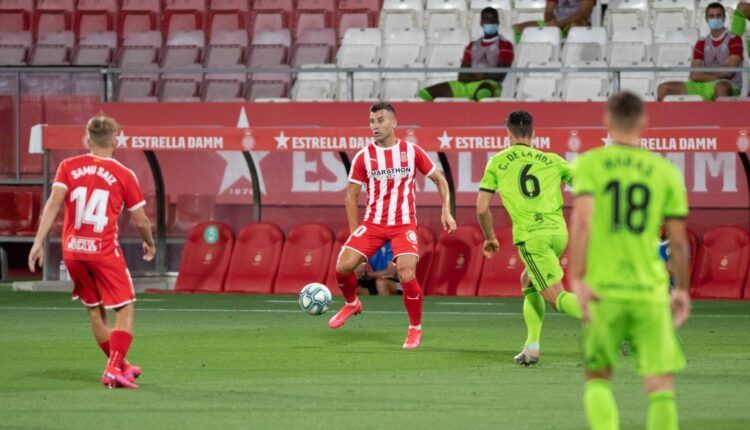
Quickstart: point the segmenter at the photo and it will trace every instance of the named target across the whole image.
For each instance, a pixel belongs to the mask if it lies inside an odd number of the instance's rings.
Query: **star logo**
[[[129,138],[128,137],[124,135],[124,131],[120,129],[120,133],[115,138],[117,142],[117,148],[127,148],[127,142]]]
[[[453,138],[448,135],[446,131],[444,131],[442,135],[437,138],[440,142],[440,149],[451,149],[451,142]]]
[[[249,169],[246,161],[241,152],[233,151],[217,151],[217,154],[226,161],[226,165],[220,186],[219,194],[222,194],[239,180],[245,178],[249,184],[252,182]],[[264,183],[262,171],[260,168],[260,161],[268,155],[269,151],[250,151],[251,154],[258,170],[259,178],[259,186],[262,194],[266,194],[266,188]],[[237,128],[244,129],[248,129],[246,133],[249,133],[249,122],[243,106],[238,117]],[[244,139],[252,138],[252,134],[247,134]]]
[[[604,144],[605,147],[608,146],[612,145],[613,142],[611,138],[611,134],[607,133],[606,137],[602,138],[601,139]]]
[[[280,134],[276,137],[274,139],[276,140],[277,144],[277,149],[288,149],[288,145],[287,143],[290,138],[285,136],[283,129]]]

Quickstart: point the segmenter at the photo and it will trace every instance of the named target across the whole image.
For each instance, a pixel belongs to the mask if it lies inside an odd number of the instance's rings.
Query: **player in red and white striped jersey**
[[[51,194],[45,206],[28,262],[32,271],[43,262],[43,243],[61,206],[65,208],[63,235],[63,259],[74,284],[73,298],[80,300],[87,308],[95,337],[100,347],[109,359],[101,381],[108,387],[138,388],[132,381],[142,373],[138,366],[130,365],[125,359],[132,340],[135,298],[132,281],[117,239],[117,220],[124,207],[128,210],[143,240],[144,260],[149,261],[154,258],[155,248],[150,222],[144,210],[145,202],[135,174],[112,157],[116,146],[117,123],[111,118],[100,116],[89,119],[87,126],[87,142],[91,150],[89,154],[68,158],[62,161],[58,169]],[[108,326],[105,308],[116,311],[116,319],[113,330]]]
[[[404,291],[403,300],[410,320],[410,324],[404,348],[411,349],[419,346],[421,338],[422,290],[415,276],[416,265],[419,257],[415,203],[415,176],[418,171],[432,180],[437,186],[442,202],[441,220],[445,231],[452,232],[457,226],[450,212],[450,197],[447,182],[426,153],[418,145],[395,138],[394,131],[397,124],[394,107],[387,103],[378,103],[370,107],[370,127],[375,141],[358,152],[352,163],[346,195],[346,214],[351,234],[338,257],[336,269],[337,280],[346,300],[346,304],[328,323],[332,329],[342,326],[348,318],[361,312],[362,305],[356,294],[357,279],[353,270],[365,261],[386,242],[390,241],[399,279]],[[358,206],[357,199],[363,186],[367,189],[367,208],[362,222],[358,221]]]

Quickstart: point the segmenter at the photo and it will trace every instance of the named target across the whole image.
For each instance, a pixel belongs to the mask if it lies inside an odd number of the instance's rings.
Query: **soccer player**
[[[574,188],[575,198],[572,219],[569,279],[578,296],[584,317],[583,339],[585,374],[584,406],[591,429],[619,429],[617,408],[611,387],[612,370],[616,368],[620,343],[627,338],[637,359],[637,370],[644,378],[648,399],[647,430],[673,430],[679,428],[672,375],[686,365],[675,331],[688,318],[690,309],[688,262],[688,243],[684,218],[688,211],[685,187],[679,170],[667,160],[640,147],[640,136],[647,122],[643,104],[637,96],[624,92],[610,97],[603,120],[615,144],[584,153],[576,162]],[[659,231],[663,221],[670,241],[671,259],[676,287],[671,296],[671,314],[668,273],[655,248],[659,242]]]
[[[50,196],[44,208],[39,227],[27,262],[31,271],[43,263],[43,243],[62,204],[66,204],[62,242],[63,260],[74,283],[73,299],[79,298],[87,308],[94,336],[101,349],[109,358],[101,379],[103,384],[111,388],[137,388],[133,381],[142,373],[140,368],[127,362],[125,358],[132,340],[135,296],[132,281],[117,239],[117,221],[123,207],[130,211],[133,221],[143,241],[144,260],[151,261],[155,255],[155,246],[151,231],[151,224],[144,210],[145,202],[136,175],[112,157],[116,147],[117,123],[111,118],[99,116],[89,119],[87,126],[87,142],[91,153],[65,159],[59,165]],[[106,310],[114,310],[116,316],[113,330],[109,328]]]
[[[418,259],[417,223],[415,213],[415,176],[417,171],[428,177],[436,184],[442,203],[441,221],[444,229],[449,232],[456,230],[456,223],[450,212],[450,197],[447,182],[427,155],[418,145],[396,138],[394,133],[397,123],[394,107],[387,103],[377,103],[370,107],[370,128],[375,141],[358,152],[352,161],[345,201],[346,215],[351,234],[338,257],[336,268],[337,282],[345,297],[346,304],[329,320],[329,327],[335,329],[342,326],[352,316],[362,312],[362,305],[356,294],[357,280],[354,270],[380,248],[386,241],[390,241],[399,279],[403,289],[403,300],[410,322],[403,349],[417,348],[421,342],[422,290],[414,274]],[[358,206],[357,201],[363,185],[367,191],[367,208],[362,222],[358,222]]]
[[[562,282],[563,271],[558,260],[568,244],[568,235],[562,208],[563,204],[561,183],[571,183],[571,168],[565,160],[556,154],[543,152],[530,147],[534,136],[532,115],[520,109],[509,114],[506,121],[506,126],[512,145],[494,156],[487,164],[478,195],[477,204],[478,220],[484,235],[483,253],[489,259],[499,250],[499,244],[494,232],[492,215],[489,208],[493,193],[498,192],[511,218],[513,226],[513,239],[526,268],[521,277],[521,285],[524,295],[523,314],[527,329],[527,337],[524,349],[513,358],[518,364],[525,365],[535,364],[539,361],[541,329],[545,313],[545,300],[559,311],[580,319],[581,312],[575,295],[564,291]]]

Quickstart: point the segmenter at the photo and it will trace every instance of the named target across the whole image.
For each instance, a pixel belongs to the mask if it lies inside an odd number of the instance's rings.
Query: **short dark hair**
[[[613,127],[618,128],[630,129],[636,126],[638,121],[644,113],[644,104],[640,97],[628,91],[624,91],[610,96],[607,102],[607,109],[610,116]]]
[[[707,17],[708,10],[711,9],[721,9],[723,15],[726,17],[726,12],[724,7],[721,3],[717,2],[712,2],[714,3],[711,3],[707,6],[705,12]]]
[[[491,14],[494,18],[499,20],[499,15],[498,10],[492,7],[486,7],[481,11],[480,16],[487,14]]]
[[[374,103],[370,108],[370,112],[373,113],[377,112],[381,110],[385,110],[390,111],[395,117],[396,111],[395,113],[395,109],[390,103],[384,102]]]
[[[506,126],[512,135],[519,138],[531,137],[533,130],[533,118],[531,114],[523,110],[518,110],[510,113],[506,120]]]

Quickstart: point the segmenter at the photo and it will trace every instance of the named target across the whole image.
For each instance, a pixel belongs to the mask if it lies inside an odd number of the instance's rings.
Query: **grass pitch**
[[[399,297],[364,297],[364,312],[335,332],[327,328],[328,314],[314,318],[300,311],[292,296],[141,295],[137,304],[136,334],[129,358],[144,368],[139,390],[106,390],[98,380],[106,361],[91,337],[85,312],[64,293],[15,293],[0,286],[0,428],[69,429],[135,428],[226,429],[242,428],[399,429],[584,429],[579,323],[548,309],[543,332],[541,365],[524,369],[511,362],[525,338],[520,299],[426,298],[422,347],[414,352],[401,350],[408,322]],[[693,317],[681,331],[689,367],[676,379],[681,429],[746,429],[750,427],[750,302],[694,302]],[[645,425],[646,399],[630,358],[623,358],[623,367],[614,380],[623,429],[642,429]]]

